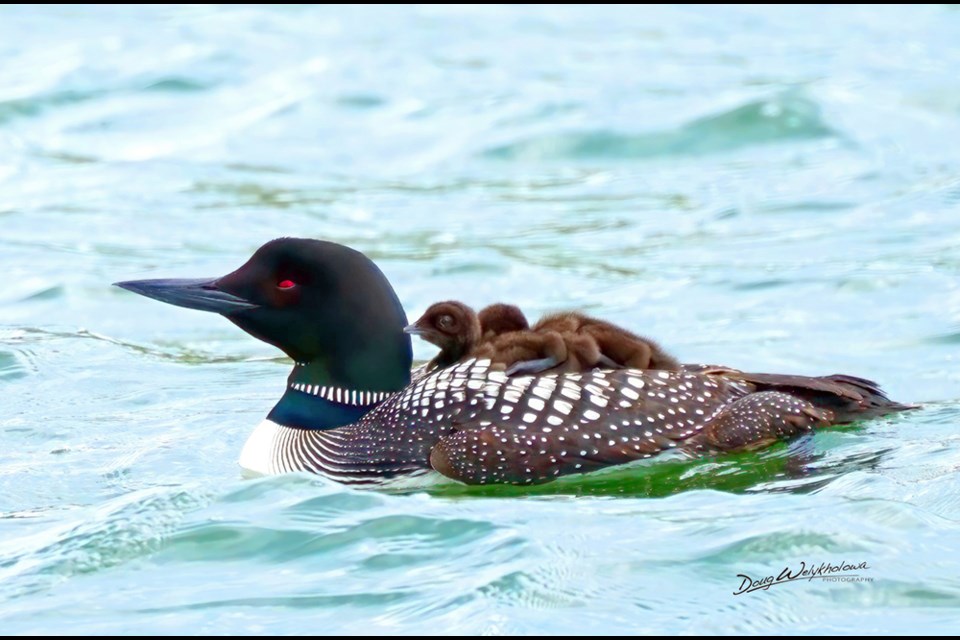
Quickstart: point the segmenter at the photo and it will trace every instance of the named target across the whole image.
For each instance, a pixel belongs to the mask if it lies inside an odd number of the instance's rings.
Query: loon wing
[[[595,395],[567,405],[573,410],[562,422],[530,409],[532,401],[520,413],[521,425],[490,412],[487,425],[451,423],[452,432],[440,437],[429,453],[430,466],[447,477],[469,484],[529,484],[547,482],[561,476],[588,472],[649,457],[672,448],[694,456],[755,449],[819,428],[911,408],[888,400],[878,386],[869,380],[845,375],[814,377],[780,374],[751,374],[723,367],[707,367],[674,380],[674,374],[643,372],[643,379],[654,383],[634,392],[628,381],[639,382],[638,372],[609,373],[607,377],[619,380],[619,390],[608,388],[609,399],[628,407],[621,420],[600,418]],[[642,398],[643,412],[637,415],[628,405]],[[684,409],[682,397],[697,401]],[[608,412],[613,407],[602,401]]]
[[[807,401],[778,391],[765,391],[747,395],[732,402],[707,419],[694,435],[679,429],[646,430],[643,437],[619,436],[607,433],[600,440],[591,436],[570,442],[552,439],[525,441],[516,437],[514,431],[493,426],[481,429],[464,429],[442,437],[430,452],[430,465],[443,475],[468,484],[529,484],[549,481],[563,475],[584,473],[649,457],[672,448],[678,448],[688,454],[695,455],[756,449],[816,428],[830,425],[835,415],[828,410],[819,409]]]

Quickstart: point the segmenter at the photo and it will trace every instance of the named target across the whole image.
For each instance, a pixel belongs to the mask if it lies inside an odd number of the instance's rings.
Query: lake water
[[[237,7],[1,8],[0,23],[0,620],[5,633],[422,633],[955,632],[960,624],[960,109],[960,13],[955,6],[834,8]],[[363,250],[385,270],[412,317],[436,300],[514,301],[531,313],[579,307],[656,337],[683,360],[775,372],[855,374],[879,380],[896,400],[925,403],[922,411],[825,432],[759,453],[697,462],[667,462],[539,487],[397,493],[358,491],[305,475],[243,481],[235,461],[247,436],[283,390],[288,361],[221,318],[155,303],[108,286],[121,278],[220,275],[238,266],[265,240],[284,235],[326,238]],[[803,563],[867,563],[862,582],[800,581],[738,596],[739,574],[760,578]],[[434,354],[418,341],[417,358]]]

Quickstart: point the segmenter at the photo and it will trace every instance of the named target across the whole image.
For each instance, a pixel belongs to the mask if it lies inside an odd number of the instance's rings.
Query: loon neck
[[[320,361],[306,363],[296,363],[288,378],[287,387],[284,394],[268,415],[270,420],[283,426],[306,429],[330,429],[355,422],[396,391],[372,388],[369,383],[346,379],[333,373]]]

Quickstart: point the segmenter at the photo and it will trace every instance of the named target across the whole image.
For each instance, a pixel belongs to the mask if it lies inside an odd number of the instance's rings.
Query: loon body
[[[468,484],[532,484],[646,458],[674,448],[695,455],[757,448],[819,427],[872,417],[910,408],[887,399],[875,383],[850,376],[814,377],[747,373],[721,367],[688,366],[667,371],[627,369],[514,376],[493,369],[489,359],[470,359],[448,367],[411,374],[411,350],[404,311],[384,275],[366,256],[339,244],[286,237],[266,243],[240,269],[217,279],[127,281],[118,286],[171,304],[220,313],[252,335],[284,350],[295,362],[284,394],[244,447],[240,464],[250,471],[267,474],[300,471],[319,473],[344,482],[365,484],[435,472]]]

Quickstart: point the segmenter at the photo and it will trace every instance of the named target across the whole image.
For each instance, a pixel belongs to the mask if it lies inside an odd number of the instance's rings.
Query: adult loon
[[[284,394],[244,446],[239,463],[248,471],[263,474],[309,471],[352,484],[437,472],[467,484],[534,484],[650,457],[675,448],[693,455],[756,448],[818,427],[871,417],[910,408],[887,399],[875,383],[850,376],[809,377],[773,374],[751,374],[720,367],[685,366],[679,371],[621,369],[511,377],[492,369],[489,361],[472,359],[432,372],[411,371],[411,347],[402,306],[384,274],[364,254],[333,242],[285,237],[265,243],[240,269],[218,279],[144,280],[116,283],[120,287],[167,303],[221,314],[250,334],[283,350],[295,361]]]

